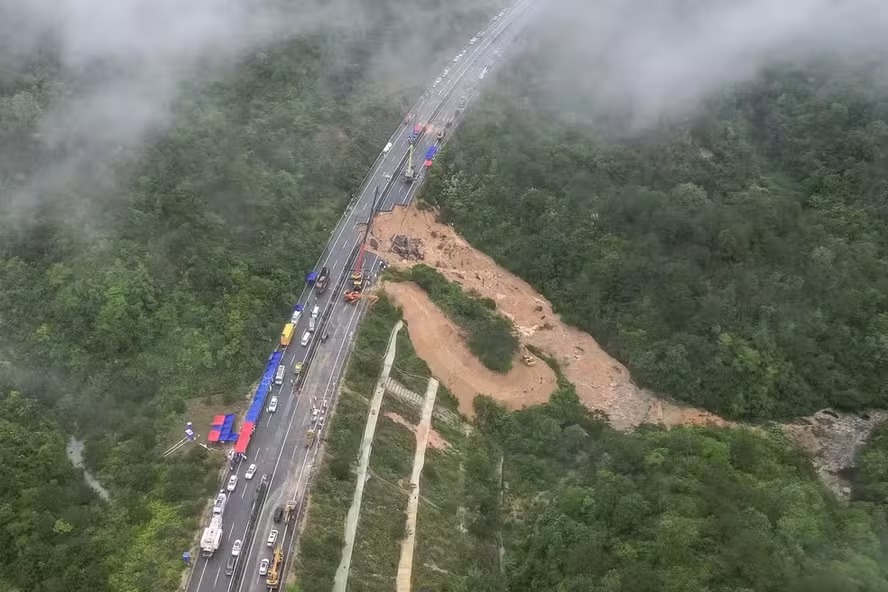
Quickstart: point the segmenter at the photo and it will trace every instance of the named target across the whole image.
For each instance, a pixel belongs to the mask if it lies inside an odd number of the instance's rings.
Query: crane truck
[[[363,259],[367,240],[372,222],[377,206],[377,201],[379,194],[379,189],[377,185],[369,216],[361,243],[356,257],[354,269],[351,275],[350,281],[351,285],[344,293],[344,298],[347,303],[353,303],[360,299],[365,284],[365,280],[363,268]]]
[[[415,177],[414,156],[414,144],[410,142],[408,149],[408,153],[406,166],[403,177],[404,182],[408,183],[412,183]]]
[[[223,532],[223,526],[222,519],[227,500],[227,495],[223,489],[217,496],[213,505],[211,522],[204,530],[202,535],[200,544],[202,557],[211,557],[220,545]]]
[[[214,553],[219,549],[223,533],[222,514],[214,514],[212,518],[209,526],[205,528],[201,540],[201,555],[208,558],[213,556]]]

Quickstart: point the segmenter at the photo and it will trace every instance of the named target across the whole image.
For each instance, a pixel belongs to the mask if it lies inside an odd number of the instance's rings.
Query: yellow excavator
[[[270,589],[275,589],[279,588],[280,580],[282,559],[283,555],[281,546],[277,546],[274,550],[272,563],[267,575],[266,582],[266,586]]]

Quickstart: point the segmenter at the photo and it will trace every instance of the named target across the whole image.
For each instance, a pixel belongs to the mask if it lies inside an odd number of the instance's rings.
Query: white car
[[[232,553],[231,551],[232,556],[238,556],[241,550],[242,545],[242,541],[238,538],[234,543],[232,549]]]
[[[259,566],[259,575],[264,576],[267,574],[270,562],[268,558],[261,559]]]
[[[478,38],[476,37],[474,37],[470,39],[469,43],[470,45],[474,45],[477,41]]]
[[[272,547],[277,539],[278,535],[278,530],[271,530],[268,537],[267,541],[267,545],[268,547]]]
[[[462,56],[461,55],[457,55],[453,60],[454,63],[458,62]]]
[[[442,77],[446,77],[449,73],[449,68],[445,68],[443,72],[442,73]]]
[[[253,477],[257,469],[257,465],[255,464],[250,464],[244,476],[246,480],[251,480]]]
[[[291,318],[291,322],[294,326],[295,325],[297,324],[299,320],[301,315],[301,311],[294,311]]]
[[[229,480],[227,486],[227,491],[232,492],[235,490],[237,483],[237,479],[238,481],[237,475],[232,475]]]
[[[275,396],[273,396],[270,401],[268,407],[268,413],[273,413],[276,411],[278,403],[278,398]]]

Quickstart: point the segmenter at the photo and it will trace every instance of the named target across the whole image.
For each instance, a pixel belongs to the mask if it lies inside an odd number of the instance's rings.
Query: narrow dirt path
[[[430,377],[424,399],[419,425],[416,430],[416,446],[410,484],[410,495],[408,500],[406,524],[406,537],[402,542],[396,582],[396,592],[411,592],[412,568],[415,544],[415,536],[420,489],[420,477],[424,464],[425,452],[428,444],[431,427],[431,419],[439,383],[436,379]]]
[[[346,515],[344,541],[341,560],[334,579],[333,592],[345,592],[348,580],[351,560],[362,499],[367,473],[374,434],[385,390],[385,385],[395,358],[397,336],[404,323],[399,321],[392,330],[387,349],[383,367],[372,397],[366,425],[360,449],[360,456],[355,489],[352,503]]]

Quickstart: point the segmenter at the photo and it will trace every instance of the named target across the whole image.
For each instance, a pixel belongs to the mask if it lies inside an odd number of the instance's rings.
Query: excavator
[[[374,303],[378,298],[371,295],[364,295],[363,290],[365,286],[365,282],[364,271],[362,266],[366,243],[368,238],[373,218],[376,212],[379,189],[377,185],[370,213],[356,259],[354,268],[350,278],[350,286],[345,290],[344,295],[345,302],[350,304],[356,302],[362,298],[366,298]]]
[[[270,589],[278,589],[280,583],[281,567],[283,556],[282,550],[280,546],[277,546],[274,550],[272,564],[266,579],[266,586]]]
[[[527,366],[534,366],[536,363],[536,357],[532,355],[530,351],[526,347],[522,346],[521,349],[521,355],[523,363]]]

